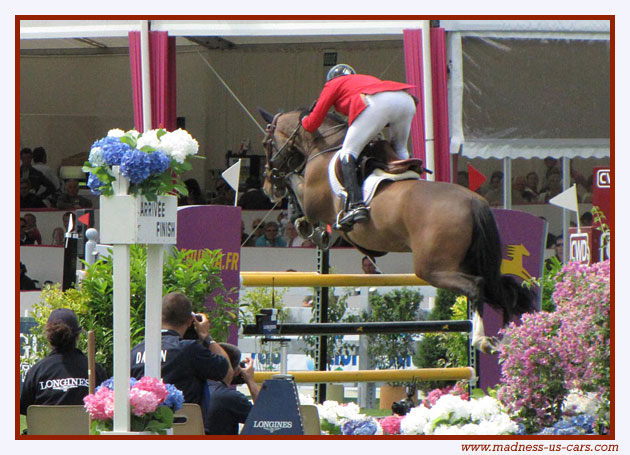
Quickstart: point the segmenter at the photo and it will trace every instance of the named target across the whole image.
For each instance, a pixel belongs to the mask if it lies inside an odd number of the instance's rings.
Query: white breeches
[[[350,154],[357,158],[366,145],[374,138],[389,124],[390,132],[390,142],[400,159],[409,158],[407,143],[412,119],[416,111],[414,99],[405,91],[388,91],[370,95],[365,95],[367,106],[356,118],[348,130],[340,152],[341,157]]]

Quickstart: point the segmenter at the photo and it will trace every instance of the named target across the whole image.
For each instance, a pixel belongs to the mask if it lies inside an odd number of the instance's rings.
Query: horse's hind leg
[[[451,271],[433,271],[431,272],[424,272],[423,275],[416,273],[428,282],[434,287],[446,289],[466,296],[473,312],[473,332],[472,343],[475,348],[489,354],[495,351],[498,341],[493,337],[486,337],[482,319],[480,315],[483,304],[481,290],[483,282],[483,278],[461,272]]]

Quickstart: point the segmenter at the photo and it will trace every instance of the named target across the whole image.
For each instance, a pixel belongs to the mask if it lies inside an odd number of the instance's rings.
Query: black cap
[[[47,322],[50,323],[62,322],[69,326],[75,334],[81,333],[82,329],[79,325],[78,320],[76,314],[72,310],[65,308],[60,308],[52,311],[49,317]]]

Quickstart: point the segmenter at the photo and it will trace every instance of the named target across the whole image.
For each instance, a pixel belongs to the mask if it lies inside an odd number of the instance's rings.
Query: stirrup
[[[352,208],[345,212],[339,212],[336,219],[335,229],[339,230],[343,232],[348,232],[352,230],[354,224],[364,222],[369,218],[369,211],[367,207],[361,203]]]

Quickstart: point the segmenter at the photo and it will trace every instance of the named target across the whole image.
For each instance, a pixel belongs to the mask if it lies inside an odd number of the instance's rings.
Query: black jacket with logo
[[[181,339],[178,333],[173,330],[163,330],[161,339],[162,359],[161,369],[162,379],[164,383],[173,385],[183,392],[185,403],[195,403],[204,406],[203,399],[207,379],[222,380],[228,372],[228,364],[226,358],[215,354],[195,340],[189,340]],[[144,342],[131,349],[131,376],[139,379],[144,376],[145,350]]]
[[[68,350],[54,349],[51,354],[35,364],[28,371],[22,389],[20,399],[20,413],[26,415],[29,405],[83,405],[83,399],[89,392],[88,358],[78,349],[73,348]],[[103,368],[96,364],[96,386],[108,378]]]

